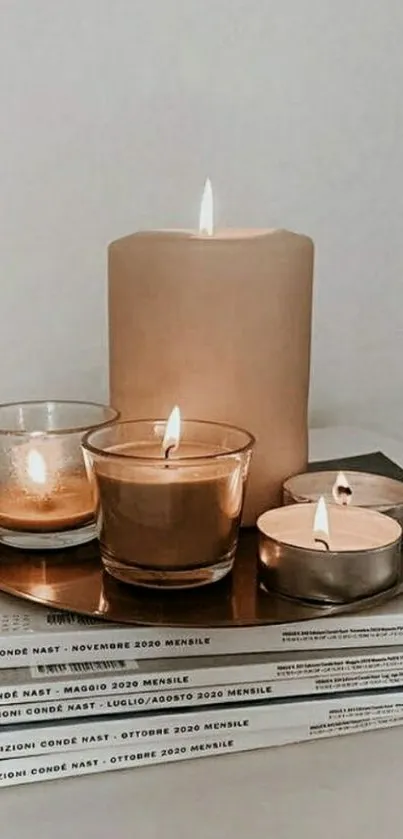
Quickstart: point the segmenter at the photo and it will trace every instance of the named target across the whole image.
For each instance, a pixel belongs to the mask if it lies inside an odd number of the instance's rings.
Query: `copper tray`
[[[28,552],[0,546],[0,591],[47,606],[117,623],[163,626],[224,627],[263,625],[298,621],[356,611],[379,604],[401,592],[400,584],[379,594],[342,606],[320,606],[284,598],[266,591],[259,580],[257,558],[257,537],[254,531],[243,531],[233,572],[220,582],[207,587],[181,592],[157,592],[126,585],[115,580],[102,569],[97,542],[59,552]]]

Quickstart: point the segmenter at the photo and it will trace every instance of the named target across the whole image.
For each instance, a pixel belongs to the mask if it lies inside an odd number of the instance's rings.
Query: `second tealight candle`
[[[342,506],[348,506],[352,505],[384,513],[395,519],[403,526],[403,482],[381,475],[357,471],[336,472],[326,470],[295,475],[284,482],[283,489],[284,504],[315,502],[323,495],[327,503],[336,503]]]

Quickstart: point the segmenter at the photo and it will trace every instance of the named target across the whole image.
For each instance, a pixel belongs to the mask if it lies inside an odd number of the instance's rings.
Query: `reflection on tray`
[[[114,622],[165,626],[236,627],[281,623],[322,617],[374,605],[397,593],[398,588],[358,603],[343,607],[319,607],[282,598],[269,593],[264,589],[258,577],[256,531],[250,530],[242,533],[233,572],[219,583],[193,590],[161,592],[136,588],[117,581],[104,572],[100,560],[97,542],[59,552],[25,552],[2,546],[0,550],[0,590],[52,607]]]

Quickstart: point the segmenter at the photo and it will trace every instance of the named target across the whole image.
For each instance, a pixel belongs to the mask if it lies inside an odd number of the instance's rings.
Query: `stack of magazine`
[[[148,628],[107,624],[67,613],[59,613],[0,594],[0,786],[16,784],[241,751],[403,724],[403,596],[370,611],[297,623],[233,629]]]

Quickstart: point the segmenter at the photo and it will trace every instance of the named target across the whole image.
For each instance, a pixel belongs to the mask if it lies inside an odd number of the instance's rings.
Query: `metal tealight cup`
[[[317,603],[332,604],[349,603],[387,590],[398,583],[400,572],[400,552],[402,529],[398,522],[378,512],[353,507],[343,508],[336,505],[330,506],[334,532],[341,532],[345,535],[347,543],[351,533],[351,544],[357,538],[365,542],[365,534],[369,533],[368,546],[333,550],[318,546],[293,544],[293,540],[287,537],[294,524],[308,534],[312,531],[314,504],[294,504],[266,512],[259,517],[257,524],[259,535],[259,554],[261,578],[266,588],[291,597]],[[372,546],[370,534],[374,534]]]

